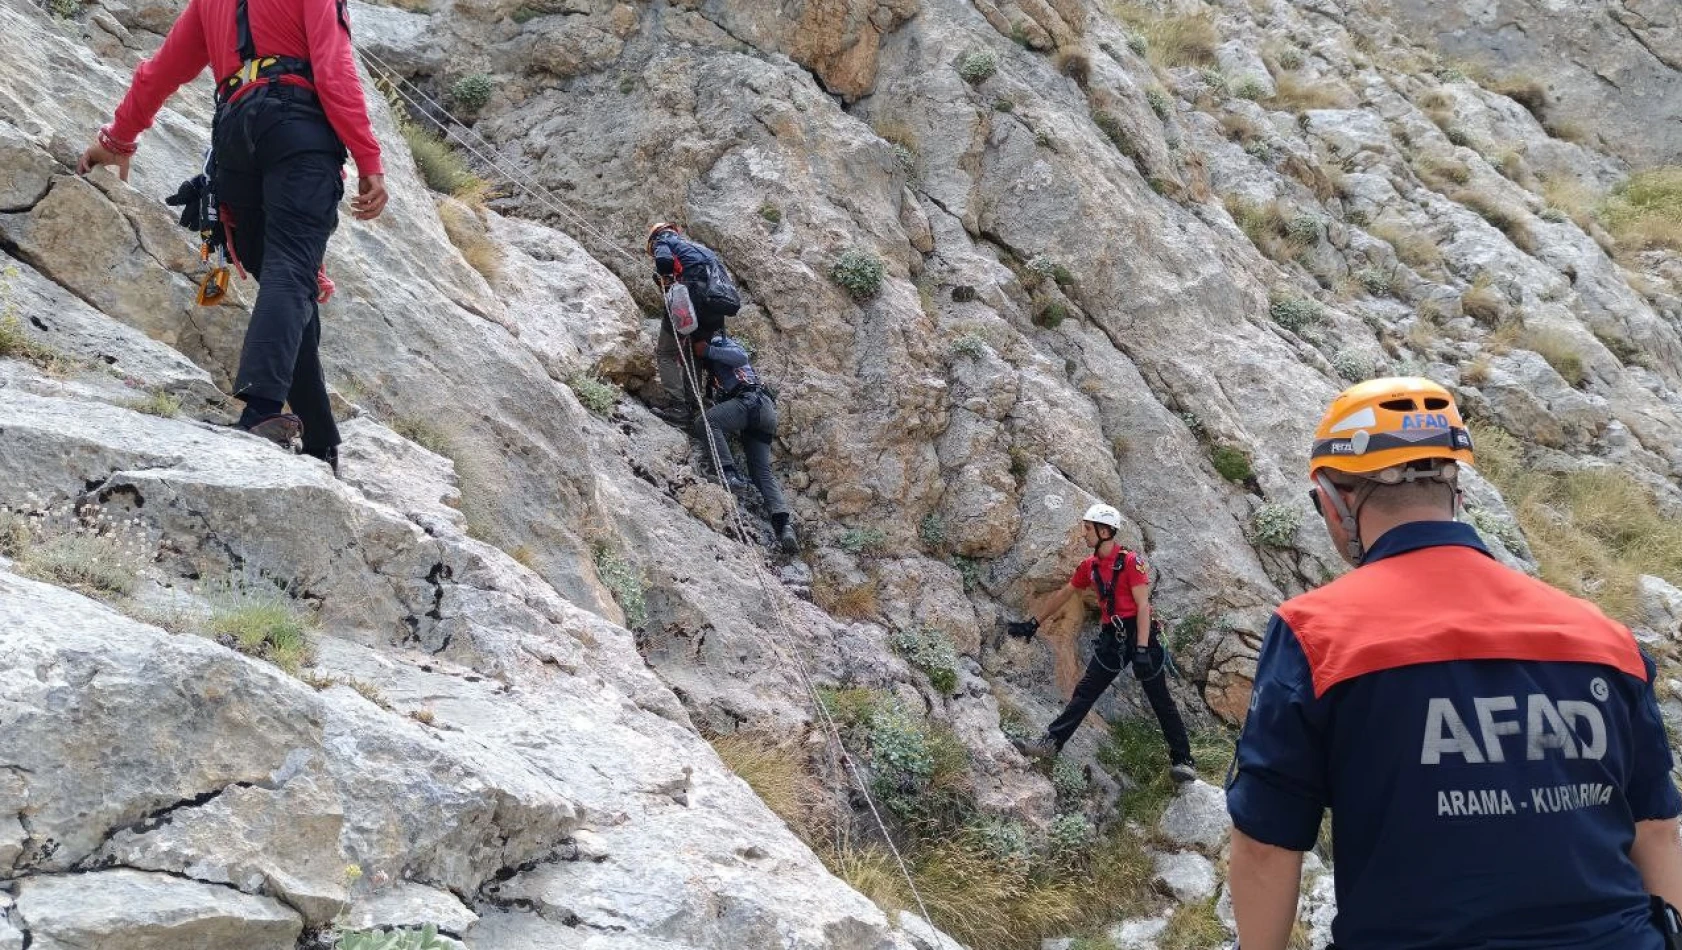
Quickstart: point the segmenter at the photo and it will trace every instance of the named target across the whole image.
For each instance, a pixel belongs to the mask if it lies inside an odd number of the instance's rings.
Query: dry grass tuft
[[[1221,40],[1212,17],[1205,13],[1163,17],[1151,8],[1135,3],[1118,1],[1110,4],[1111,14],[1129,26],[1144,40],[1146,58],[1153,66],[1164,69],[1181,66],[1208,66],[1216,63],[1215,50]]]
[[[439,206],[440,220],[449,239],[461,252],[465,261],[493,285],[499,280],[504,259],[502,250],[491,237],[483,221],[473,210],[458,203],[445,202]]]
[[[1615,188],[1603,203],[1602,214],[1620,249],[1633,251],[1663,248],[1682,251],[1682,165],[1661,167],[1639,172]]]
[[[1266,102],[1275,109],[1297,112],[1319,109],[1340,109],[1349,108],[1354,104],[1352,98],[1344,88],[1337,84],[1329,82],[1303,80],[1287,72],[1275,78],[1276,94]]]
[[[1500,489],[1516,517],[1546,581],[1567,592],[1594,600],[1606,613],[1627,623],[1640,621],[1639,575],[1650,574],[1682,584],[1682,522],[1665,517],[1648,491],[1625,472],[1611,468],[1565,474],[1527,466],[1521,441],[1503,430],[1474,425],[1476,468]]]
[[[1401,261],[1416,269],[1431,269],[1440,267],[1443,261],[1443,255],[1437,244],[1428,234],[1395,221],[1382,219],[1367,228],[1369,234],[1390,244]]]

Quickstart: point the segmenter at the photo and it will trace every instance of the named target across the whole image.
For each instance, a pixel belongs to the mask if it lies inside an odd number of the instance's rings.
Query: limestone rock
[[[1231,823],[1227,813],[1224,790],[1200,780],[1184,785],[1165,811],[1156,829],[1171,841],[1184,846],[1201,848],[1210,851],[1220,848],[1230,831]]]
[[[1682,40],[1676,7],[1658,0],[1640,0],[1612,5],[1544,0],[1507,0],[1445,8],[1422,0],[1407,0],[1392,6],[1393,15],[1417,40],[1455,57],[1477,56],[1490,63],[1497,75],[1540,78],[1549,98],[1544,110],[1551,122],[1576,125],[1596,143],[1639,165],[1664,164],[1682,153],[1682,132],[1678,132],[1678,89],[1682,87]]]
[[[1167,928],[1169,921],[1167,917],[1143,918],[1125,920],[1110,928],[1107,934],[1110,941],[1120,950],[1154,950],[1157,946],[1157,940]]]
[[[1640,589],[1643,621],[1645,626],[1656,635],[1672,640],[1682,640],[1682,590],[1660,578],[1649,575],[1641,575],[1638,580]]]
[[[1181,903],[1196,903],[1214,895],[1218,884],[1215,868],[1208,858],[1194,852],[1175,852],[1153,856],[1156,884]]]
[[[153,873],[118,869],[81,875],[48,875],[25,878],[20,884],[15,912],[33,938],[31,946],[43,950],[66,950],[94,946],[121,946],[142,949],[240,947],[255,950],[292,950],[302,929],[298,916],[274,900],[243,894],[231,889]]]
[[[444,932],[460,934],[466,932],[480,917],[463,905],[459,898],[445,891],[419,884],[404,882],[357,901],[350,907],[347,919],[348,925],[357,929],[380,927],[415,927],[433,924]]]

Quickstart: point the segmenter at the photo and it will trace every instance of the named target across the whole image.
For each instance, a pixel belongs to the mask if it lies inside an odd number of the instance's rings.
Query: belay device
[[[168,206],[181,206],[180,225],[200,234],[200,261],[208,264],[213,254],[220,255],[220,263],[210,269],[199,282],[197,303],[202,306],[215,305],[226,295],[230,274],[226,232],[222,223],[217,199],[211,185],[211,152],[206,150],[204,172],[182,183],[174,195],[164,200]]]

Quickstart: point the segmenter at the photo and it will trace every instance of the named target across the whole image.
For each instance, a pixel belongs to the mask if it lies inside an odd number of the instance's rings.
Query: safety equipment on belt
[[[1115,530],[1120,530],[1122,523],[1122,519],[1118,510],[1109,504],[1097,503],[1090,506],[1086,511],[1081,520],[1107,526]]]

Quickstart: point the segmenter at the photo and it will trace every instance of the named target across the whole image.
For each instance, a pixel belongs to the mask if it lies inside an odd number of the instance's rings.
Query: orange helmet
[[[1473,463],[1472,442],[1451,394],[1439,384],[1420,377],[1392,377],[1366,381],[1345,389],[1332,403],[1316,428],[1309,467],[1310,476],[1322,468],[1358,475],[1369,475],[1399,467],[1422,459]]]
[[[652,257],[655,238],[661,233],[665,231],[672,231],[682,234],[681,228],[677,224],[670,222],[659,222],[651,227],[648,234],[646,242],[647,251]]]

